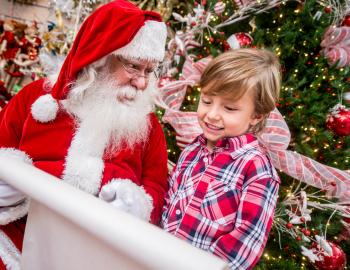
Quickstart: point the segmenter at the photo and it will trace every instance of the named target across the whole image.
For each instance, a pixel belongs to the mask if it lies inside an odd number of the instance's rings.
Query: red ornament
[[[328,6],[324,8],[325,13],[331,13],[332,9],[332,7],[330,6]]]
[[[293,224],[291,223],[287,223],[286,226],[289,230],[290,229],[293,227]]]
[[[231,49],[230,45],[228,44],[226,40],[225,41],[224,39],[223,44],[224,51],[227,51]]]
[[[324,259],[320,261],[315,261],[313,264],[314,267],[319,270],[343,270],[346,265],[346,256],[343,250],[337,245],[333,243],[328,241],[328,244],[331,246],[332,250],[332,256],[327,256],[323,251],[323,255],[319,255]]]
[[[340,136],[349,136],[350,134],[350,109],[345,107],[345,106],[338,104],[331,111],[327,117],[326,122],[326,127],[337,135]]]
[[[350,15],[346,15],[348,16],[345,16],[344,20],[342,22],[342,26],[350,26]]]
[[[236,33],[230,36],[227,41],[231,49],[237,49],[243,47],[249,47],[252,45],[253,39],[248,33],[244,33],[243,32],[239,33]]]
[[[305,231],[303,232],[305,236],[310,236],[311,234],[311,232],[310,231],[306,229],[307,230],[303,230]]]

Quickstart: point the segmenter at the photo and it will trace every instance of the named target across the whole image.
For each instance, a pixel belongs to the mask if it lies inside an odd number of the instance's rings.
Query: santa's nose
[[[141,76],[137,76],[137,77],[132,78],[131,83],[131,85],[137,89],[137,90],[141,90],[142,91],[146,89],[148,83],[148,79],[145,77]]]

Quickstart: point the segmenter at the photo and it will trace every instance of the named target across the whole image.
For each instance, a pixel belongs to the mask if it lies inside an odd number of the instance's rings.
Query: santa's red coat
[[[42,95],[47,94],[43,89],[43,79],[32,83],[23,88],[0,113],[0,150],[6,148],[15,148],[26,153],[33,161],[34,166],[51,174],[59,178],[61,177],[64,169],[65,159],[73,137],[76,127],[73,118],[63,110],[60,110],[55,120],[47,123],[41,123],[35,120],[31,113],[31,105]],[[164,195],[167,188],[167,156],[165,138],[161,127],[153,112],[150,116],[151,127],[148,140],[144,143],[135,145],[134,149],[130,150],[122,150],[110,158],[103,158],[105,166],[103,172],[103,176],[100,188],[114,178],[124,178],[129,179],[138,185],[143,186],[145,190],[152,198],[154,207],[151,216],[151,222],[157,224],[160,218]],[[0,226],[1,230],[10,237],[18,248],[21,249],[23,233],[23,219],[4,226]]]

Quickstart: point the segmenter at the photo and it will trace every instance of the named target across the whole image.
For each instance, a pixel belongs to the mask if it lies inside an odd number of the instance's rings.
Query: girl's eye
[[[225,109],[229,111],[233,111],[238,110],[236,108],[225,106]]]
[[[202,103],[207,104],[207,105],[211,103],[210,102],[209,100],[201,99]]]

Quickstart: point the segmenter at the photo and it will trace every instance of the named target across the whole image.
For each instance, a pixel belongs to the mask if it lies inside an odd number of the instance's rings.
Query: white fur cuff
[[[53,98],[51,94],[47,94],[42,96],[41,96],[32,104],[31,111],[33,118],[39,122],[44,123],[51,121],[55,119],[59,108],[57,101]]]
[[[28,164],[32,165],[32,159],[24,152],[20,150],[13,148],[0,148],[0,156],[12,158],[17,160],[22,161]]]
[[[62,180],[77,188],[91,194],[96,195],[98,194],[101,183],[102,175],[104,167],[104,163],[101,158],[93,157],[81,154],[76,151],[70,150],[66,159],[66,166],[63,175]]]
[[[21,218],[27,214],[28,213],[29,205],[29,199],[25,199],[23,202],[15,206],[4,207],[0,208],[0,225],[6,225],[9,223]]]
[[[149,221],[150,219],[151,212],[153,208],[153,201],[151,195],[147,194],[143,187],[137,185],[129,179],[113,179],[101,189],[99,196],[102,200],[109,202],[113,206],[118,209],[127,212],[144,220]]]

